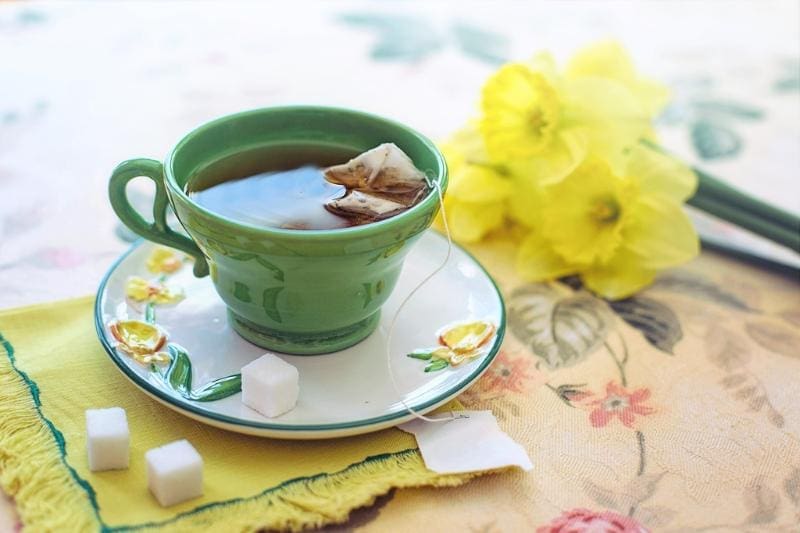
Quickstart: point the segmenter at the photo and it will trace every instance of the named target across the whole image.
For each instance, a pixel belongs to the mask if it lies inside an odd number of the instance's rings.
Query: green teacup
[[[334,145],[362,152],[384,142],[393,142],[411,157],[417,167],[446,189],[447,175],[445,160],[432,142],[406,126],[375,116],[351,110],[323,107],[295,106],[259,109],[222,117],[188,133],[167,156],[164,164],[147,158],[125,161],[114,170],[109,183],[110,202],[121,221],[143,238],[185,251],[195,257],[194,274],[200,277],[210,274],[217,291],[228,307],[230,324],[244,339],[266,348],[293,354],[316,354],[337,351],[357,343],[369,335],[377,326],[381,307],[395,286],[405,257],[414,241],[430,226],[438,210],[438,197],[434,191],[412,208],[392,218],[360,226],[329,230],[293,230],[257,226],[234,221],[195,204],[185,192],[187,179],[221,159],[238,153],[277,144]],[[156,183],[152,223],[148,223],[132,208],[125,193],[128,181],[144,175]],[[191,239],[168,228],[166,221],[166,210],[169,203]]]

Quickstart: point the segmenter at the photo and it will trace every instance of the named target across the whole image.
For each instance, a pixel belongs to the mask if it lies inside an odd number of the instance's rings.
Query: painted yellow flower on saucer
[[[126,353],[142,364],[157,363],[162,364],[170,362],[170,358],[168,353],[161,351],[166,345],[167,335],[159,328],[152,324],[137,320],[122,320],[109,323],[109,329],[114,339],[118,342],[117,348]]]
[[[183,263],[181,259],[175,251],[169,248],[161,247],[157,247],[150,255],[146,261],[146,265],[149,271],[155,274],[170,274],[176,272],[182,267]]]
[[[173,304],[179,302],[184,298],[184,294],[179,290],[172,288],[161,282],[152,282],[138,276],[131,276],[127,281],[125,287],[125,293],[127,297],[135,301],[142,302],[151,302],[157,304]]]

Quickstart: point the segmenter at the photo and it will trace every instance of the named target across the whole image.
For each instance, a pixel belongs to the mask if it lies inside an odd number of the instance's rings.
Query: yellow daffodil
[[[513,63],[505,65],[488,80],[482,91],[480,130],[484,138],[489,156],[497,162],[526,163],[528,176],[542,184],[556,182],[575,168],[584,158],[588,149],[601,154],[616,166],[624,151],[636,144],[650,130],[650,117],[628,88],[618,80],[588,75],[559,76],[551,57],[545,54],[540,54],[528,63]]]
[[[569,79],[575,79],[584,77],[603,78],[613,80],[625,86],[637,101],[649,118],[655,118],[669,100],[669,90],[664,86],[654,81],[640,76],[636,71],[630,56],[621,44],[615,41],[603,41],[582,49],[573,56],[567,65],[565,76]]]
[[[526,158],[540,154],[549,148],[558,131],[561,117],[561,107],[556,89],[544,75],[521,63],[512,63],[504,66],[488,80],[483,90],[481,130],[485,138],[489,154],[494,158],[502,160],[512,160],[516,158]]]
[[[579,270],[578,266],[570,263],[554,251],[550,243],[545,239],[540,230],[534,230],[522,241],[517,252],[516,263],[516,269],[523,278],[533,281],[541,281],[554,279],[573,274]]]
[[[109,323],[109,329],[114,339],[118,342],[117,348],[131,356],[137,361],[144,364],[155,363],[169,363],[169,354],[160,350],[165,346],[167,339],[166,335],[158,326],[137,320],[122,320]]]
[[[183,263],[181,259],[175,251],[171,249],[162,247],[158,247],[153,250],[146,261],[146,265],[149,271],[155,274],[167,274],[174,273],[182,267]]]
[[[604,161],[597,159],[588,159],[562,181],[548,189],[548,202],[543,212],[543,224],[541,230],[551,242],[554,250],[572,264],[585,265],[607,261],[615,253],[621,242],[623,223],[633,196],[633,187],[630,182],[615,175]]]
[[[499,167],[492,166],[485,152],[482,140],[474,128],[468,127],[460,131],[441,147],[447,160],[449,171],[449,182],[447,194],[445,198],[445,208],[448,224],[453,238],[462,242],[476,242],[492,231],[505,225],[506,200],[512,191],[512,184]]]
[[[696,177],[692,172],[669,157],[641,145],[631,152],[624,174],[617,176],[603,160],[591,158],[562,181],[548,190],[548,205],[543,214],[544,222],[541,229],[531,234],[521,245],[518,257],[519,270],[529,279],[542,280],[578,272],[588,287],[601,295],[614,299],[628,296],[650,283],[658,271],[687,261],[698,253],[698,238],[690,221],[682,209],[681,203],[692,194],[696,185]]]
[[[523,171],[509,175],[509,179],[512,184],[512,193],[509,195],[506,203],[508,212],[508,217],[517,223],[527,228],[536,228],[540,226],[541,222],[541,213],[545,203],[544,187],[535,179]]]
[[[614,80],[602,78],[580,77],[569,81],[564,92],[564,124],[573,125],[586,136],[588,148],[584,155],[590,151],[606,160],[615,171],[621,171],[625,163],[625,155],[652,131],[651,120],[627,88]],[[555,182],[556,178],[548,181]]]
[[[524,166],[527,177],[537,182],[556,181],[577,165],[586,153],[588,138],[583,128],[563,123],[564,109],[552,72],[544,70],[543,65],[549,65],[548,60],[529,64],[515,63],[504,66],[488,80],[483,89],[481,105],[482,114],[479,126],[488,154],[494,162]]]
[[[128,278],[125,287],[125,292],[127,297],[138,302],[151,302],[157,304],[171,304],[176,303],[184,298],[183,293],[179,290],[171,288],[163,283],[149,281],[137,276],[132,276]]]
[[[616,42],[603,42],[579,51],[561,72],[550,54],[542,53],[525,62],[506,64],[489,78],[481,91],[480,116],[442,147],[452,174],[445,205],[450,229],[455,240],[471,242],[502,233],[513,236],[518,243],[517,268],[529,280],[546,280],[574,274],[580,275],[589,288],[609,298],[624,298],[649,283],[658,270],[682,263],[697,254],[698,238],[681,206],[694,192],[697,177],[680,163],[642,144],[643,139],[654,139],[652,120],[667,102],[668,90],[638,74],[625,50]]]

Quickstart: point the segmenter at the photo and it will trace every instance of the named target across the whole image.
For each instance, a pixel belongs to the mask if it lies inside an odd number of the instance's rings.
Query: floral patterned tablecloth
[[[298,2],[287,5],[218,3],[0,3],[0,308],[92,293],[112,260],[127,247],[132,235],[118,224],[106,200],[105,183],[114,164],[128,157],[161,157],[185,131],[213,117],[246,108],[287,103],[319,103],[356,107],[393,117],[440,139],[471,114],[482,80],[504,59],[525,57],[543,47],[562,57],[594,39],[615,37],[628,46],[641,70],[672,85],[676,96],[658,126],[663,142],[682,157],[758,196],[797,212],[800,208],[800,7],[791,0],[756,2],[340,2]],[[460,399],[470,408],[492,408],[503,428],[526,447],[535,465],[534,472],[490,476],[457,489],[401,491],[356,514],[348,528],[369,531],[395,530],[516,531],[581,524],[612,524],[619,530],[639,524],[657,531],[789,531],[800,522],[800,295],[797,274],[707,252],[685,269],[664,274],[653,288],[632,299],[611,304],[591,296],[570,279],[554,285],[525,285],[514,273],[510,241],[501,237],[471,249],[496,277],[508,301],[509,333],[501,355],[485,377]],[[797,259],[700,215],[696,220],[706,235],[790,262]],[[0,531],[14,525],[13,504],[0,499]],[[134,200],[146,207],[151,190],[135,189]]]

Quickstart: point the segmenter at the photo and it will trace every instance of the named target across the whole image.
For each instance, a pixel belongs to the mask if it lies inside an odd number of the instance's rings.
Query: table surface
[[[118,224],[106,198],[106,182],[112,168],[122,160],[140,156],[161,158],[183,133],[212,118],[242,109],[290,103],[311,103],[355,107],[398,119],[435,138],[442,138],[473,114],[482,80],[505,59],[522,59],[545,47],[562,60],[581,45],[612,36],[627,45],[641,71],[672,86],[674,101],[657,124],[662,142],[681,157],[755,195],[797,213],[800,204],[800,4],[790,1],[621,2],[617,1],[525,2],[294,2],[280,5],[253,3],[29,3],[0,3],[0,309],[92,293],[111,262],[129,245],[133,235]],[[572,456],[578,472],[571,477],[582,497],[569,497],[568,476],[550,486],[540,485],[556,476],[534,470],[531,482],[521,482],[518,475],[492,477],[466,489],[408,491],[381,500],[382,508],[358,513],[351,526],[377,530],[413,507],[415,524],[423,525],[436,506],[457,525],[487,532],[540,523],[571,507],[611,508],[611,498],[589,480],[587,463]],[[706,254],[687,271],[726,284],[779,315],[797,311],[800,300],[797,283],[727,258]],[[529,434],[543,431],[543,415],[534,404],[475,396],[472,403],[493,408],[515,437],[525,441],[535,462],[544,460]],[[798,445],[800,414],[774,373],[781,365],[772,361],[758,377],[766,388],[777,387],[769,399],[785,420],[778,433]],[[696,220],[703,233],[791,263],[797,258],[698,214]],[[511,291],[518,283],[495,244],[474,247],[506,291]],[[777,528],[800,516],[800,496],[787,487],[783,505],[763,521]],[[497,510],[477,522],[464,502],[476,505],[481,492],[488,490]],[[530,396],[541,399],[553,374],[543,374],[531,368]],[[716,500],[683,478],[697,508],[708,508]],[[0,531],[14,523],[13,504],[0,498]],[[725,529],[725,522],[705,522],[700,512],[681,525]],[[137,205],[147,206],[152,190],[136,187],[132,194]],[[650,524],[665,524],[666,503],[650,515]],[[743,498],[772,499],[774,495],[755,488]],[[513,498],[537,499],[537,504],[520,511]],[[526,419],[510,413],[521,406],[534,410]],[[525,351],[514,337],[507,353]],[[755,459],[748,487],[759,481]],[[709,335],[687,328],[687,337]],[[674,503],[672,515],[686,510]],[[750,510],[763,511],[763,500]],[[441,510],[455,499],[463,502]]]

